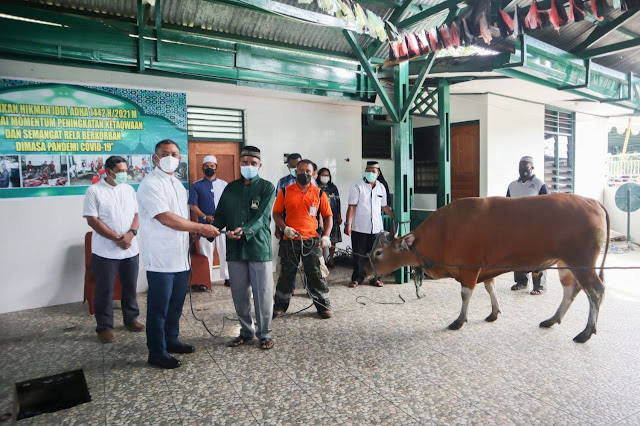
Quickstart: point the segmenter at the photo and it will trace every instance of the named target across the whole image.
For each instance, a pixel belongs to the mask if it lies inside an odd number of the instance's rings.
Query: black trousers
[[[371,250],[375,241],[377,234],[369,234],[352,231],[351,235],[352,247],[354,253],[362,255],[367,255]],[[365,277],[364,271],[364,267],[368,262],[368,258],[360,256],[354,255],[353,264],[354,262],[354,267],[351,280],[357,282],[360,284],[364,281]],[[379,279],[379,277],[374,277],[373,280]]]
[[[122,295],[121,302],[124,324],[128,325],[136,321],[139,314],[139,310],[136,297],[137,281],[139,269],[139,255],[120,260],[104,258],[92,253],[91,266],[96,278],[96,286],[94,306],[97,325],[96,332],[113,331],[113,293],[116,274],[118,271],[122,289]]]
[[[545,271],[541,271],[537,273],[535,272],[531,272],[533,284],[533,290],[544,290],[546,286],[546,276]],[[514,274],[514,281],[517,283],[521,283],[527,286],[528,282],[528,274],[524,272],[520,272],[516,271]]]

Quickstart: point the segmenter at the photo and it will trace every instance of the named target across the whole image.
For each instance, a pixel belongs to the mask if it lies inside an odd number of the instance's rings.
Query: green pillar
[[[450,88],[447,80],[441,79],[438,85],[438,99],[437,106],[439,118],[439,178],[437,201],[437,208],[445,206],[451,202],[451,185],[450,148],[451,144],[450,127]]]
[[[400,224],[399,235],[404,235],[410,232],[410,210],[413,204],[414,177],[413,172],[413,142],[412,119],[410,113],[404,120],[394,125],[392,134],[394,145],[395,183],[393,210],[396,220]],[[402,111],[409,92],[409,65],[407,61],[394,66],[394,103],[397,111]],[[395,272],[396,283],[405,283],[410,281],[410,267],[403,267]]]

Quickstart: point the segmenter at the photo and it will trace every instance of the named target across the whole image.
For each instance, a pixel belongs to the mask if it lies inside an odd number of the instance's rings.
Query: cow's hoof
[[[494,316],[493,312],[492,314],[485,318],[486,323],[487,322],[493,322],[497,320],[498,316],[497,312]]]
[[[542,328],[548,328],[552,327],[555,323],[555,321],[554,321],[550,319],[543,321],[538,325]]]
[[[583,343],[587,342],[590,338],[592,334],[592,333],[586,330],[575,336],[573,340],[577,343]]]
[[[459,320],[456,320],[447,327],[451,330],[458,330],[463,326],[464,322]]]

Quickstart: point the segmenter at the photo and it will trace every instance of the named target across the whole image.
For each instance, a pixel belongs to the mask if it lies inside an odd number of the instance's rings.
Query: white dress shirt
[[[360,180],[351,187],[349,192],[348,203],[350,205],[356,206],[352,221],[351,227],[352,231],[369,234],[375,234],[383,231],[382,212],[382,208],[387,205],[386,191],[384,187],[381,183],[376,181],[376,185],[372,187],[369,183],[364,180]]]
[[[188,251],[189,237],[188,232],[174,230],[160,223],[155,217],[163,212],[171,212],[189,221],[189,209],[187,203],[187,191],[179,180],[173,176],[165,173],[158,168],[156,168],[142,180],[137,192],[140,211],[140,232],[144,265],[147,271],[172,273],[185,271],[190,268]]]
[[[124,234],[130,230],[135,216],[138,211],[135,190],[129,184],[121,184],[113,186],[102,179],[87,189],[84,200],[83,211],[83,217],[96,217],[117,234]],[[107,259],[125,259],[138,255],[139,251],[137,237],[133,237],[130,248],[125,250],[117,246],[115,242],[104,237],[93,231],[92,238],[92,253]]]

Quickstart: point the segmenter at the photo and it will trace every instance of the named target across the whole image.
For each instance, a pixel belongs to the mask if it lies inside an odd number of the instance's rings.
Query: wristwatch
[[[346,226],[350,225],[350,222],[345,221],[343,225]]]
[[[134,236],[137,236],[137,230],[133,229],[130,229],[129,232],[132,232]]]

